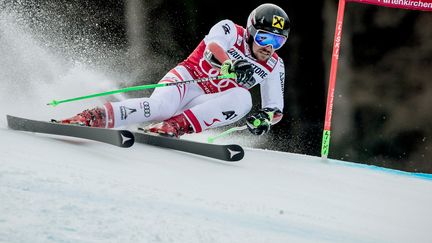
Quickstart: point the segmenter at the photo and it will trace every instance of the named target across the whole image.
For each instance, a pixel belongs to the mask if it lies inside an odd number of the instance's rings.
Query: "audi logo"
[[[143,104],[144,116],[148,118],[149,117],[151,116],[150,105],[146,100],[144,103],[143,101]]]

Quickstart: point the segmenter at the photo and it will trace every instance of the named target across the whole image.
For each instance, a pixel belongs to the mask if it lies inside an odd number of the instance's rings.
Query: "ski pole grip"
[[[261,120],[259,119],[255,119],[253,122],[253,126],[256,127],[260,126],[261,124]]]

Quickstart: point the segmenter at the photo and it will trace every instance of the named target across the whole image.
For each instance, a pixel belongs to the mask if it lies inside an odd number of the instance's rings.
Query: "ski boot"
[[[178,138],[183,135],[193,133],[193,129],[190,123],[187,119],[184,114],[179,114],[164,121],[156,124],[151,125],[144,130],[151,133],[155,133],[163,136],[174,137]]]
[[[112,128],[114,123],[109,121],[107,125],[107,115],[105,109],[100,107],[96,107],[96,108],[84,110],[84,111],[70,118],[58,121],[56,122],[63,124],[77,125],[84,126],[103,128]]]

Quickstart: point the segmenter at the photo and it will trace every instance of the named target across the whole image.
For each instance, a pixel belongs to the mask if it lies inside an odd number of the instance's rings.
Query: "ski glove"
[[[250,88],[256,83],[255,79],[253,76],[254,72],[252,64],[250,63],[246,60],[242,59],[236,60],[233,63],[232,60],[228,59],[221,66],[221,74],[224,75],[229,75],[234,73],[236,75],[236,79],[237,83],[241,85],[241,86],[249,89]]]
[[[269,131],[272,124],[273,117],[275,113],[280,112],[279,109],[265,108],[260,110],[256,113],[247,117],[246,120],[246,124],[250,132],[256,135],[262,135],[268,132]]]

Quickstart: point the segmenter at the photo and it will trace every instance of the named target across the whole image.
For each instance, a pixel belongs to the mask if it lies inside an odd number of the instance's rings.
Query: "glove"
[[[248,128],[250,132],[256,135],[262,135],[266,133],[270,130],[271,124],[273,118],[274,110],[270,108],[265,108],[246,118],[246,123]]]
[[[224,75],[229,75],[234,73],[236,75],[236,79],[237,83],[246,88],[251,88],[255,83],[256,82],[254,77],[253,76],[254,71],[253,68],[252,64],[250,63],[246,60],[242,59],[236,60],[233,63],[232,60],[228,59],[221,66],[221,74]]]

